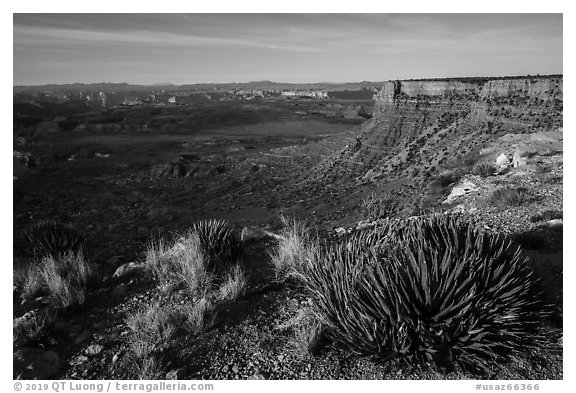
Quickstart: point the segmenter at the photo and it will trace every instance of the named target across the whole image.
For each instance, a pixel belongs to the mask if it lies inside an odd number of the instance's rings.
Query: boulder
[[[241,241],[243,242],[252,241],[256,241],[264,239],[271,237],[270,233],[268,231],[254,227],[245,227],[242,229],[241,236]]]
[[[136,272],[140,271],[143,267],[142,265],[136,262],[131,262],[124,264],[117,268],[113,275],[114,278],[119,278],[134,274]]]
[[[458,184],[453,187],[450,194],[443,203],[444,204],[451,203],[459,197],[470,193],[477,190],[477,186],[469,180],[463,180]]]
[[[500,170],[505,169],[507,168],[509,164],[509,160],[505,153],[501,153],[496,159],[496,165],[499,171]]]
[[[104,348],[102,345],[97,344],[93,344],[93,345],[88,346],[85,351],[86,354],[89,355],[96,355],[100,353]]]
[[[343,235],[347,233],[347,232],[346,228],[342,227],[338,227],[334,229],[334,230],[337,235]]]
[[[563,219],[551,219],[542,224],[542,226],[551,227],[559,227],[563,226]]]

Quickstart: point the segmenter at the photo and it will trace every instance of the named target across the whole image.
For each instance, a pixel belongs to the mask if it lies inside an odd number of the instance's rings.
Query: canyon
[[[381,218],[366,207],[392,200],[388,214],[401,218],[434,212],[467,214],[491,230],[503,231],[521,244],[544,282],[546,300],[554,306],[549,324],[562,331],[563,78],[559,75],[487,78],[383,81],[374,96],[327,97],[320,100],[264,98],[224,100],[205,98],[234,88],[265,91],[269,83],[211,88],[181,105],[140,105],[119,107],[108,93],[82,93],[94,106],[70,106],[71,100],[37,101],[46,87],[15,89],[13,143],[14,201],[14,260],[26,257],[23,230],[38,222],[51,219],[87,236],[90,262],[96,266],[102,279],[89,295],[84,308],[60,315],[60,321],[29,351],[61,359],[50,378],[134,378],[123,317],[162,292],[137,272],[115,277],[116,271],[128,271],[142,260],[151,240],[183,231],[201,219],[226,219],[247,239],[245,256],[250,277],[248,296],[223,313],[223,324],[199,337],[180,337],[165,375],[177,373],[185,378],[395,378],[396,368],[342,355],[328,348],[317,357],[302,359],[288,350],[289,330],[280,328],[294,322],[307,298],[296,286],[275,284],[269,258],[274,236],[282,228],[281,216],[303,220],[325,240],[376,224]],[[519,362],[493,368],[491,379],[541,379],[561,377],[562,357],[551,347],[547,353],[525,354],[538,367]],[[494,197],[501,189],[524,190],[530,197],[517,205],[504,205]],[[43,309],[42,299],[25,303],[14,293],[14,319]],[[431,371],[410,371],[412,378],[477,377],[457,370],[441,376]],[[79,92],[63,87],[52,88],[53,95],[71,97]],[[134,96],[126,86],[114,86],[120,97]],[[363,91],[372,81],[337,91]],[[318,89],[318,84],[292,86],[294,90]],[[20,372],[29,373],[24,360]],[[115,362],[114,371],[106,366]]]

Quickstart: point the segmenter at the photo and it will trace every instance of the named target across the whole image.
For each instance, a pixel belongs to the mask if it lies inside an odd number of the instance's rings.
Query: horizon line
[[[69,82],[65,83],[51,82],[40,84],[13,84],[13,88],[18,87],[35,87],[52,86],[88,85],[109,84],[135,86],[156,87],[171,86],[176,87],[190,85],[216,85],[239,84],[271,83],[276,84],[331,84],[336,85],[343,84],[366,83],[378,83],[394,81],[423,81],[434,80],[457,79],[508,78],[537,77],[563,77],[563,73],[541,74],[535,74],[498,75],[487,76],[483,75],[475,76],[434,77],[422,78],[398,78],[383,80],[367,80],[357,81],[335,82],[328,81],[306,82],[281,82],[266,80],[258,80],[242,82],[191,82],[181,83],[165,82],[141,83],[119,82]]]

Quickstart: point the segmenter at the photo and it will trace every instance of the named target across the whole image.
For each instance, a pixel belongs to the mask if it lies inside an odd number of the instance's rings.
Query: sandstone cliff
[[[459,96],[470,93],[477,94],[480,89],[478,85],[456,81],[391,81],[385,84],[375,98],[376,102],[389,104],[404,98],[411,98],[421,96],[438,97]]]
[[[375,97],[375,105],[372,119],[364,123],[355,137],[346,147],[320,163],[314,172],[314,176],[330,183],[341,182],[342,186],[358,190],[360,186],[394,188],[405,198],[421,192],[428,179],[440,173],[447,168],[468,167],[478,160],[481,149],[497,141],[502,135],[555,131],[562,128],[563,100],[562,77],[521,78],[480,81],[387,81]]]

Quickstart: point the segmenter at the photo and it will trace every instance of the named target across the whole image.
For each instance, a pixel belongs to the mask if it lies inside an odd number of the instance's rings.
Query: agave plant
[[[371,355],[383,359],[400,358],[409,361],[431,361],[444,365],[456,363],[478,369],[487,369],[490,361],[500,359],[535,343],[530,339],[547,311],[540,301],[535,278],[517,246],[504,236],[487,232],[458,216],[435,215],[407,220],[388,220],[380,226],[364,231],[328,248],[316,265],[309,266],[304,282],[315,300],[316,310],[328,328],[326,332],[335,344],[360,355]]]
[[[193,224],[190,230],[198,235],[199,240],[203,250],[208,257],[208,270],[213,271],[220,272],[227,267],[234,263],[240,254],[241,244],[239,239],[229,222],[222,220],[204,220]]]
[[[53,257],[58,258],[68,253],[83,253],[86,243],[86,238],[73,230],[55,222],[49,221],[42,221],[28,228],[24,231],[25,245],[25,254],[33,257],[38,260],[47,257]]]

